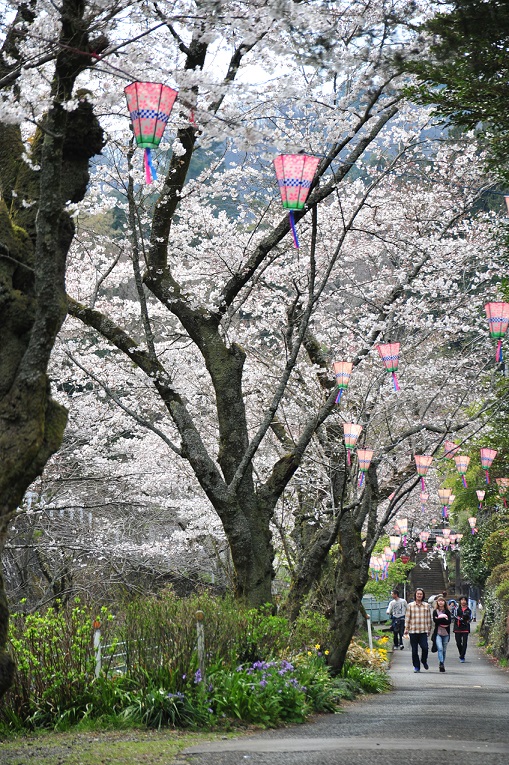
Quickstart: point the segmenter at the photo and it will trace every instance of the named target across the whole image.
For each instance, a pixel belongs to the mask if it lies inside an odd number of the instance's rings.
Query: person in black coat
[[[452,619],[447,602],[444,596],[438,596],[436,603],[436,607],[433,611],[432,616],[435,626],[432,638],[432,645],[436,647],[438,654],[440,672],[445,672],[445,661],[447,645],[450,639],[450,627]]]
[[[454,620],[453,632],[454,632],[456,643],[458,649],[460,662],[464,663],[467,648],[468,636],[470,632],[470,623],[472,619],[472,614],[470,608],[468,608],[466,597],[461,597]]]

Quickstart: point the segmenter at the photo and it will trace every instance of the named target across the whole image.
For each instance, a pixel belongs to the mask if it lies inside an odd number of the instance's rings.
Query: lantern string
[[[486,484],[490,484],[489,471],[487,470],[485,471],[486,479]]]
[[[335,403],[339,404],[340,403],[343,392],[343,389],[341,388],[338,393],[336,398]]]
[[[466,480],[464,475],[462,475],[462,482],[464,487],[467,488],[468,488]]]
[[[145,148],[144,153],[144,157],[145,179],[147,184],[151,184],[154,179],[157,179],[157,173],[155,168],[153,164],[151,150],[150,148]]]
[[[496,361],[498,362],[502,362],[503,360],[502,345],[502,341],[501,337],[498,341],[497,345],[496,356]]]
[[[299,243],[296,229],[295,225],[294,216],[293,210],[289,210],[289,218],[290,226],[292,233],[295,247],[298,249],[299,247]]]
[[[360,488],[363,486],[364,480],[364,473],[365,472],[361,471],[361,475],[360,475],[358,483],[358,487]]]
[[[347,450],[347,463],[350,467],[351,463],[350,451],[348,448]]]
[[[397,377],[396,372],[392,372],[392,374],[394,389],[395,391],[399,391],[400,389]]]
[[[425,491],[425,486],[424,477],[421,476],[421,487],[422,491]]]

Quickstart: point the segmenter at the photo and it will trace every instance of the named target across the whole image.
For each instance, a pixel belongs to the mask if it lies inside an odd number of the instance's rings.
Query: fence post
[[[371,618],[368,614],[366,620],[367,624],[368,642],[369,648],[372,652],[373,648],[372,629],[371,626]]]
[[[98,678],[100,674],[102,665],[101,652],[101,629],[100,631],[101,624],[99,620],[95,620],[93,623],[94,634],[93,635],[93,644],[95,655],[96,664],[95,665],[95,677]]]
[[[205,646],[204,623],[203,625],[204,615],[203,611],[199,610],[196,612],[197,646],[199,669],[202,681],[205,682]]]

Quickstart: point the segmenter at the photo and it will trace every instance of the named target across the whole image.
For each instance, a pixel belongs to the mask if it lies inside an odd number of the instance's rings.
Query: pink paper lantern
[[[456,453],[460,450],[460,446],[456,445],[454,442],[446,440],[444,443],[445,457],[449,459],[452,459]]]
[[[298,249],[299,244],[292,210],[300,210],[304,208],[320,159],[316,156],[300,153],[298,154],[284,154],[277,156],[274,160],[274,166],[284,209],[290,209],[289,218],[295,245]]]
[[[350,381],[353,365],[351,362],[333,362],[333,368],[339,390],[336,399],[336,403],[340,403],[343,391],[347,389]]]
[[[485,310],[488,321],[490,334],[491,337],[498,340],[496,354],[496,362],[503,362],[502,347],[502,339],[506,334],[509,324],[509,303],[503,302],[490,302],[485,305]]]
[[[358,484],[359,488],[363,485],[365,473],[368,471],[374,452],[373,450],[367,449],[357,449],[357,455],[360,474]]]
[[[351,464],[351,460],[350,453],[355,447],[359,436],[362,430],[362,426],[354,423],[343,423],[344,437],[345,445],[347,452],[347,461],[349,466]]]
[[[454,458],[456,465],[457,470],[462,479],[463,486],[467,489],[467,483],[465,477],[468,467],[470,461],[470,457],[463,455],[455,455]]]
[[[482,509],[482,501],[484,500],[485,494],[487,492],[480,490],[476,490],[476,494],[479,502],[479,509]]]
[[[396,373],[399,365],[400,343],[390,343],[386,344],[379,344],[377,347],[378,352],[386,369],[392,374],[394,390],[399,391],[400,389]]]
[[[415,458],[416,467],[418,475],[421,477],[421,489],[424,493],[425,489],[425,485],[424,478],[427,474],[430,467],[433,461],[433,457],[429,455],[415,455],[414,460]]]
[[[487,485],[490,483],[489,474],[489,469],[491,466],[493,461],[497,454],[497,450],[492,449],[488,448],[481,448],[480,453],[482,466],[485,470],[485,476]]]
[[[162,137],[178,93],[168,86],[158,83],[136,81],[126,87],[124,91],[137,146],[145,149],[144,159],[146,180],[149,184],[157,175],[152,163],[151,150],[158,147]]]

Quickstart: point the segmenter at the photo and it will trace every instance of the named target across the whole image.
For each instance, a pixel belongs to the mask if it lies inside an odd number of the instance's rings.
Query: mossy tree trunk
[[[69,49],[89,50],[88,37],[82,23],[83,4],[77,0],[65,0],[61,3],[62,23],[60,42],[64,45],[55,60],[52,87],[53,102],[41,128],[37,128],[32,145],[33,170],[24,162],[20,131],[17,126],[0,124],[0,181],[2,197],[0,201],[0,324],[2,331],[0,350],[0,554],[3,549],[9,523],[30,484],[43,470],[48,459],[60,446],[67,419],[66,410],[52,399],[47,371],[50,356],[56,336],[66,315],[65,272],[67,255],[74,233],[74,224],[65,210],[66,202],[82,200],[89,180],[88,167],[90,158],[103,147],[102,132],[88,103],[84,102],[73,112],[68,112],[60,105],[71,97],[76,77],[92,61],[85,55],[77,55]],[[15,88],[18,55],[17,44],[23,36],[23,26],[33,22],[32,2],[21,5],[0,53],[0,76]],[[0,578],[0,696],[6,691],[12,681],[13,663],[6,651],[8,628],[8,609],[3,583]]]

